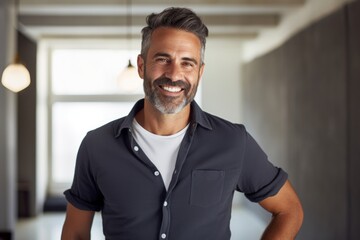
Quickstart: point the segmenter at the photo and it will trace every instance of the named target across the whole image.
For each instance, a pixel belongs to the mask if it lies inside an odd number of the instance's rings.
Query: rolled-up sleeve
[[[240,177],[238,184],[238,190],[244,193],[249,200],[253,202],[258,202],[268,197],[276,195],[287,179],[288,175],[283,169],[276,167],[269,161],[267,156],[251,135],[248,133],[246,133],[245,140],[245,149],[243,162],[242,169]]]
[[[65,191],[64,193],[67,200],[69,202],[77,208],[82,210],[99,211],[101,210],[102,206],[103,197],[97,186],[94,175],[94,170],[91,165],[91,155],[88,150],[89,149],[88,142],[89,133],[83,140],[81,144],[77,155],[75,171],[73,182],[71,188]]]

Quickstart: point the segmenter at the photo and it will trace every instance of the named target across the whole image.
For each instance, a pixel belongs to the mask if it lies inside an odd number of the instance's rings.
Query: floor
[[[64,213],[46,213],[36,218],[20,220],[17,225],[15,233],[15,240],[59,240],[60,238],[62,225],[65,217]],[[253,213],[245,209],[239,207],[233,209],[231,224],[232,237],[231,240],[258,240],[265,227],[265,223],[257,218]],[[92,235],[92,240],[100,240],[105,238],[102,233],[101,220],[101,216],[97,213],[93,222]]]

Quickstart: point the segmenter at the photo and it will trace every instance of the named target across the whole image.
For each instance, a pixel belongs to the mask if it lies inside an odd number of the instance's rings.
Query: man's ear
[[[141,79],[145,78],[144,77],[144,68],[145,62],[142,55],[140,53],[137,58],[137,61],[138,73]]]

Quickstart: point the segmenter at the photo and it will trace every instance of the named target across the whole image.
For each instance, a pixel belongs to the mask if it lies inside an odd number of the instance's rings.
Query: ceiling
[[[279,25],[285,15],[303,7],[306,0],[175,0],[132,0],[131,7],[127,7],[129,0],[25,0],[19,0],[19,22],[23,29],[35,39],[46,37],[114,37],[124,36],[127,32],[127,14],[131,11],[131,31],[133,35],[138,35],[141,29],[145,24],[145,19],[148,14],[154,12],[159,12],[165,8],[171,6],[178,6],[191,8],[200,15],[209,28],[210,33],[210,37],[234,37],[245,40],[245,41],[255,39],[262,31],[274,28]]]

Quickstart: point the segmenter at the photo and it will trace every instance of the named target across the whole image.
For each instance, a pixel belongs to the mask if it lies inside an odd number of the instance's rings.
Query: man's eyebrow
[[[153,58],[160,57],[170,57],[170,54],[162,52],[160,52],[156,53],[153,57]]]
[[[171,55],[167,53],[163,52],[160,52],[156,53],[153,57],[153,58],[160,57],[167,57],[171,58]],[[180,58],[184,61],[188,61],[192,62],[196,65],[198,65],[198,61],[194,58],[188,57],[182,57],[184,58]]]

